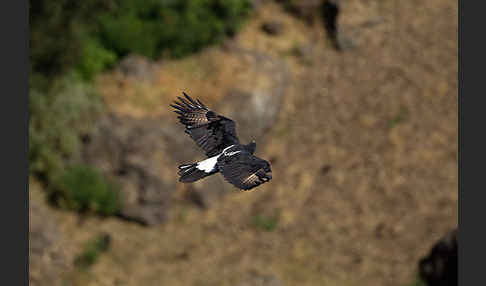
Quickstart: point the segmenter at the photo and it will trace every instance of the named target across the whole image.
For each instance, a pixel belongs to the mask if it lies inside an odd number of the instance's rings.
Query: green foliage
[[[115,51],[120,57],[132,52],[154,58],[164,54],[174,57],[180,57],[198,51],[205,46],[220,42],[225,36],[234,34],[239,28],[250,12],[251,4],[250,0],[201,0],[179,1],[168,1],[150,0],[142,2],[134,0],[120,0],[117,13],[108,13],[100,17],[101,27],[101,38],[106,46]]]
[[[62,207],[73,210],[83,212],[91,212],[103,215],[114,215],[118,213],[120,208],[120,200],[117,186],[105,178],[97,171],[89,167],[80,165],[75,165],[60,175],[55,181],[53,189],[53,196]]]
[[[130,0],[87,0],[83,1],[65,0],[40,0],[30,2],[30,60],[32,73],[41,73],[50,78],[74,70],[90,80],[95,74],[112,65],[116,59],[131,53],[135,53],[154,58],[164,54],[174,57],[180,57],[197,51],[206,46],[220,42],[225,36],[234,34],[239,28],[251,11],[251,0],[189,0],[185,1],[163,0],[148,0],[144,1]]]
[[[102,27],[102,36],[104,44],[118,55],[123,56],[131,52],[155,58],[157,41],[154,34],[153,25],[145,22],[133,15],[131,11],[128,11],[129,14],[117,16],[108,14],[103,16],[101,19]]]
[[[274,216],[270,217],[266,217],[262,215],[256,215],[253,222],[255,226],[256,227],[265,231],[269,231],[268,232],[275,230],[278,224],[278,217]]]
[[[44,181],[54,202],[63,207],[78,211],[89,211],[104,215],[111,215],[117,213],[119,208],[119,200],[113,184],[107,181],[97,172],[83,166],[69,167],[80,160],[82,144],[82,137],[89,134],[102,111],[102,102],[91,86],[82,81],[79,76],[72,74],[55,80],[46,94],[31,87],[29,98],[30,123],[29,128],[29,154],[30,172]],[[42,81],[42,77],[33,80]]]
[[[43,93],[32,87],[29,96],[29,111],[30,115],[29,134],[29,152],[30,172],[43,178],[48,182],[70,163],[78,159],[81,147],[81,137],[89,132],[102,110],[102,104],[100,99],[91,87],[81,81],[73,74],[59,79],[55,82],[49,92]]]
[[[111,239],[109,235],[105,234],[102,234],[89,241],[85,244],[84,249],[82,253],[76,257],[75,261],[75,265],[82,270],[85,270],[95,263],[96,263],[102,253],[107,251],[109,248]]]
[[[106,68],[111,66],[116,62],[117,56],[114,52],[106,49],[97,41],[88,37],[87,36],[87,40],[83,42],[81,55],[79,61],[75,67],[75,70],[79,72],[85,80],[90,80],[97,74],[101,72]]]
[[[96,33],[99,26],[95,20],[100,15],[108,12],[111,1],[91,0],[80,1],[68,0],[39,0],[29,2],[30,46],[30,57],[31,73],[42,73],[48,80],[71,71],[74,67],[80,67],[79,73],[87,73],[87,75],[97,72],[99,66],[93,66],[92,62],[96,60],[98,65],[104,67],[109,64],[112,60],[97,42]],[[88,70],[91,66],[95,70]]]

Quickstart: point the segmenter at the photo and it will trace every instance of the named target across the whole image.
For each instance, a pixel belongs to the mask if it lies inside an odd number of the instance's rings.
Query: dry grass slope
[[[340,53],[332,48],[321,25],[308,26],[287,14],[274,4],[264,4],[235,41],[236,46],[269,54],[284,59],[291,68],[291,78],[278,121],[272,130],[266,148],[256,150],[263,158],[273,158],[273,181],[252,192],[233,192],[206,211],[181,203],[172,209],[168,224],[147,228],[113,218],[107,219],[89,218],[80,226],[73,215],[60,213],[60,229],[79,248],[93,233],[106,232],[112,235],[110,250],[93,266],[88,276],[76,276],[77,285],[235,285],[253,271],[276,275],[284,285],[391,285],[406,285],[415,279],[417,261],[442,234],[457,224],[457,2],[440,0],[420,1],[365,1],[351,0],[346,2],[340,20],[343,28],[356,43],[356,48]],[[215,104],[229,87],[258,81],[251,75],[239,70],[231,53],[217,47],[183,60],[163,62],[154,71],[155,80],[130,82],[114,72],[100,78],[97,84],[112,112],[139,117],[165,116],[176,124],[167,106],[181,90],[203,99],[207,105]],[[259,29],[263,21],[277,19],[285,25],[280,36],[268,36]],[[255,226],[255,216],[276,217],[278,222],[266,231]],[[308,47],[307,62],[291,51],[297,47]],[[181,200],[186,186],[182,186],[174,199]]]

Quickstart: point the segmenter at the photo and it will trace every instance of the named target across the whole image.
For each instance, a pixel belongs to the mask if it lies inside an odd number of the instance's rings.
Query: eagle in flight
[[[175,101],[175,104],[170,105],[179,116],[178,117],[181,123],[185,125],[185,131],[196,143],[200,147],[204,150],[208,159],[196,163],[180,165],[178,173],[180,182],[187,183],[194,182],[203,178],[219,172],[222,174],[226,181],[243,190],[249,190],[271,180],[272,176],[270,165],[267,161],[253,155],[257,144],[253,141],[246,145],[240,144],[236,131],[235,122],[230,119],[216,113],[208,108],[198,99],[195,101],[185,93],[183,91],[184,98],[178,97],[179,101]]]

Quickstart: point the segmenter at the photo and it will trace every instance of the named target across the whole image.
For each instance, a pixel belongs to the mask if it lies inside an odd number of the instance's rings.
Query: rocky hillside
[[[31,181],[31,285],[51,285],[51,279],[62,285],[362,285],[412,285],[418,272],[417,263],[443,234],[457,225],[457,135],[458,129],[457,96],[457,2],[448,0],[412,1],[342,0],[326,2],[323,8],[321,1],[255,1],[256,10],[240,33],[220,46],[208,48],[184,59],[152,61],[133,55],[96,79],[96,87],[103,96],[108,112],[98,123],[95,131],[83,144],[83,160],[119,182],[122,198],[121,214],[115,217],[87,216],[52,208],[46,204],[41,184]],[[242,141],[257,140],[257,155],[270,160],[274,179],[251,192],[239,192],[217,175],[191,185],[177,183],[177,164],[203,159],[203,154],[187,136],[168,106],[182,91],[201,99],[207,106],[235,120]],[[80,269],[75,262],[89,241],[101,234],[109,234],[109,246],[88,269]]]

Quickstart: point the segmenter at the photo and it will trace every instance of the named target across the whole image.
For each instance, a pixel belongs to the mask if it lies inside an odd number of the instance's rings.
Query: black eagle
[[[216,113],[208,108],[199,100],[195,101],[183,92],[184,98],[178,97],[179,100],[169,106],[177,109],[173,111],[179,114],[178,118],[182,124],[186,127],[185,131],[196,143],[200,147],[205,151],[208,159],[196,163],[180,165],[178,173],[180,177],[178,181],[186,183],[194,182],[210,175],[220,172],[227,181],[242,190],[249,190],[271,180],[272,176],[270,165],[267,161],[253,155],[257,144],[253,141],[246,145],[241,145],[236,133],[235,122],[230,119]]]

